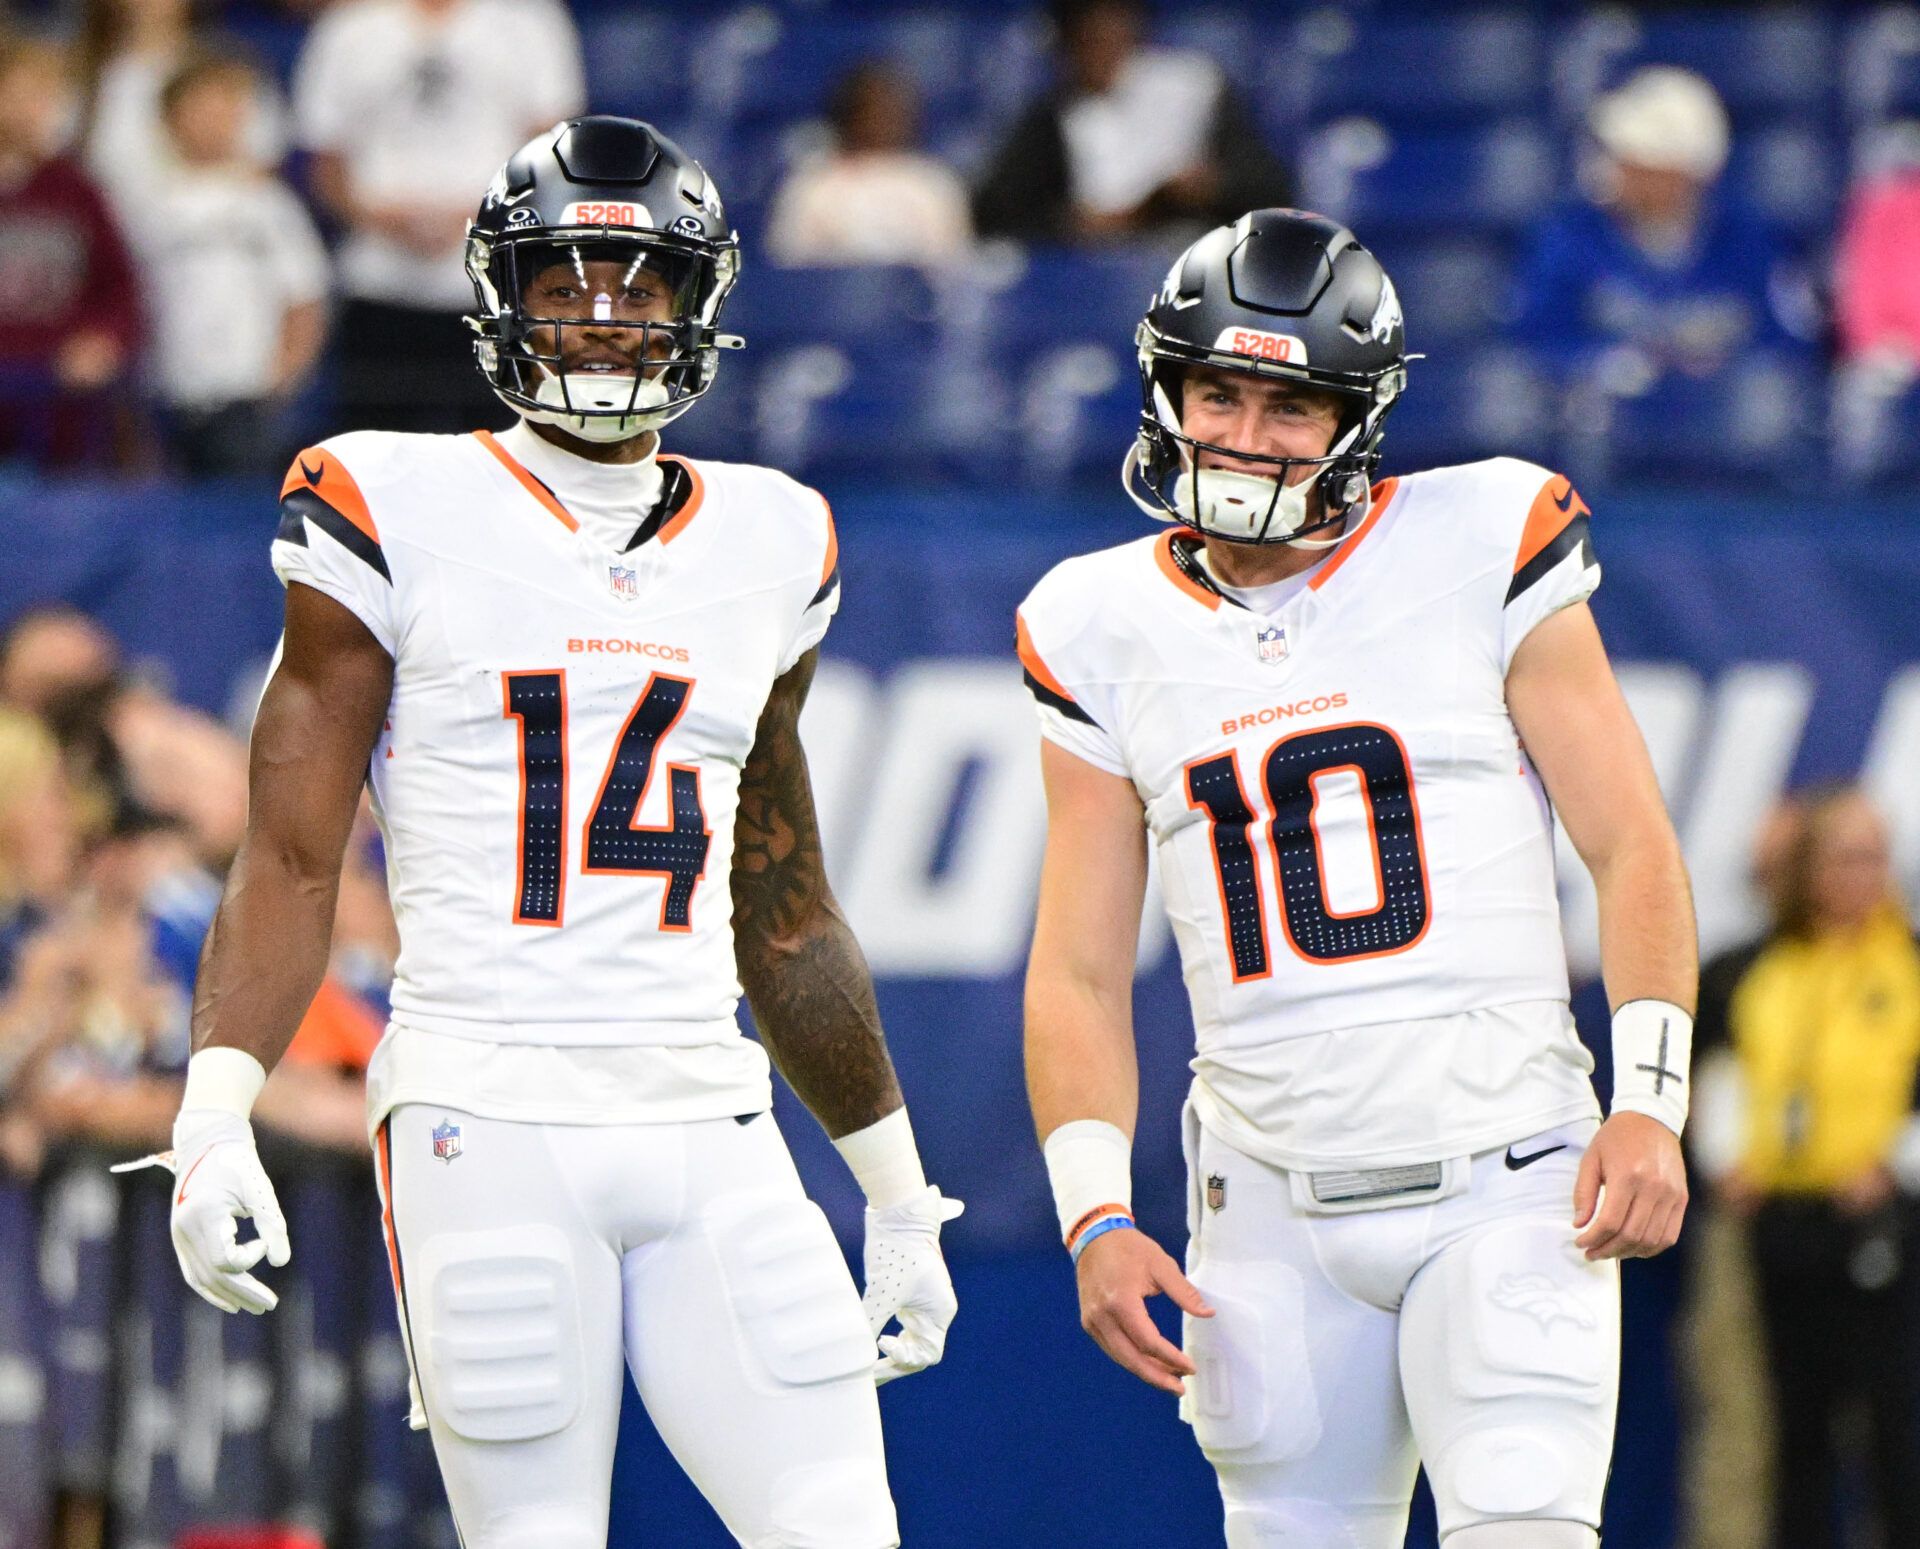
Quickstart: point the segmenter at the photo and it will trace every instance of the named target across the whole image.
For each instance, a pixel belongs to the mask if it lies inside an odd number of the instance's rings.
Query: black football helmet
[[[1148,514],[1239,543],[1295,542],[1365,506],[1389,411],[1406,384],[1403,317],[1393,286],[1381,265],[1350,231],[1330,218],[1277,207],[1254,211],[1203,236],[1177,259],[1135,334],[1143,401],[1139,433],[1122,472],[1129,493]],[[1291,381],[1339,395],[1344,409],[1328,454],[1311,459],[1264,457],[1197,441],[1182,430],[1181,409],[1185,369],[1199,364]],[[1233,457],[1245,472],[1198,467],[1202,450]],[[1291,487],[1287,477],[1303,464],[1317,472]],[[1312,516],[1307,495],[1318,487],[1322,511]]]
[[[493,180],[468,228],[465,267],[475,289],[478,309],[468,317],[480,370],[498,395],[524,417],[558,425],[583,439],[613,441],[658,428],[682,413],[713,383],[720,348],[739,348],[744,340],[717,332],[716,324],[738,271],[738,243],[711,177],[676,144],[648,124],[618,116],[590,116],[565,121],[517,150]],[[673,297],[670,321],[616,324],[638,333],[633,357],[649,362],[644,370],[601,377],[562,370],[566,328],[606,327],[609,318],[560,320],[530,316],[525,297],[528,282],[558,262],[585,273],[584,264],[611,259],[665,278]]]

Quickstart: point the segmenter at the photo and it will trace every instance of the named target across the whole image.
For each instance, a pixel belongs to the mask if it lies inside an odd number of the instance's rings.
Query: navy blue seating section
[[[1666,61],[1701,71],[1721,90],[1736,126],[1727,185],[1758,205],[1817,262],[1828,250],[1850,168],[1891,120],[1920,114],[1920,5],[1770,4],[1656,11],[1514,0],[1356,0],[1288,8],[1211,0],[1160,0],[1154,18],[1160,42],[1204,50],[1222,64],[1266,136],[1295,166],[1299,201],[1352,222],[1396,275],[1421,362],[1389,443],[1408,462],[1506,449],[1586,464],[1597,476],[1654,476],[1669,463],[1757,481],[1791,476],[1806,464],[1805,444],[1779,416],[1741,407],[1825,393],[1810,364],[1761,363],[1713,382],[1662,382],[1623,397],[1553,382],[1502,329],[1514,263],[1538,213],[1573,184],[1586,103],[1641,64]],[[887,474],[964,482],[1008,474],[1043,483],[1106,469],[1139,409],[1131,333],[1169,253],[987,255],[957,276],[776,270],[759,244],[776,191],[794,161],[819,144],[833,84],[858,61],[887,59],[918,83],[926,145],[972,176],[1009,122],[1048,81],[1048,26],[1035,0],[716,0],[688,5],[569,0],[580,24],[592,106],[654,119],[714,169],[746,247],[746,271],[726,320],[752,342],[725,360],[721,389],[675,432],[709,454],[770,457],[810,477]],[[246,0],[228,19],[277,68],[291,65],[300,30],[261,0]],[[1911,475],[1902,457],[1884,449],[1855,463],[1877,479]],[[1897,396],[1878,401],[1872,424],[1913,428]]]

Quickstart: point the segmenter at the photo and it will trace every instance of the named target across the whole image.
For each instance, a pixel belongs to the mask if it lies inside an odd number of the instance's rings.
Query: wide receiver
[[[585,1549],[605,1543],[623,1350],[649,1414],[682,1465],[742,1545],[881,1549],[899,1542],[884,1464],[875,1384],[937,1361],[955,1305],[937,1234],[959,1207],[925,1183],[862,956],[826,884],[798,720],[839,589],[831,515],[820,495],[771,470],[658,456],[658,430],[706,392],[728,337],[715,332],[738,254],[713,182],[671,141],[631,119],[569,120],[523,147],[489,187],[468,235],[480,369],[522,422],[497,437],[347,433],[300,454],[287,477],[273,564],[287,586],[285,638],[252,734],[251,821],[201,964],[187,1089],[174,1134],[173,1238],[189,1284],[220,1308],[265,1312],[276,1297],[248,1270],[289,1260],[288,1231],[254,1148],[248,1109],[321,980],[343,848],[363,781],[371,781],[402,943],[390,1028],[370,1071],[370,1116],[400,1314],[416,1380],[413,1423],[428,1426],[466,1549]],[[839,1146],[868,1195],[865,1312],[822,1213],[805,1196],[773,1118],[767,1057],[734,1022],[743,985],[766,1049]],[[260,1241],[235,1245],[240,1215],[254,1217]]]
[[[1447,1549],[1589,1549],[1596,1544],[1614,1422],[1619,1342],[1618,1258],[1656,1254],[1676,1241],[1686,1197],[1680,1149],[1697,959],[1687,877],[1640,737],[1616,685],[1585,600],[1598,582],[1585,507],[1564,478],[1509,458],[1370,482],[1386,417],[1407,378],[1400,307],[1386,273],[1349,231],[1318,215],[1264,209],[1206,235],[1176,261],[1138,332],[1144,417],[1124,474],[1131,494],[1170,531],[1059,565],[1021,606],[1018,645],[1041,716],[1050,829],[1026,996],[1030,1092],[1089,1332],[1121,1366],[1174,1393],[1219,1477],[1230,1549],[1399,1549],[1418,1461],[1428,1467]],[[1138,1077],[1128,1005],[1150,834],[1192,1004],[1198,1042],[1185,1136],[1190,1179],[1187,1275],[1132,1222],[1129,1166]],[[1553,875],[1555,810],[1598,884],[1604,972],[1614,1009],[1615,1098],[1603,1125],[1571,1018]],[[1162,1291],[1186,1311],[1184,1351],[1159,1337],[1144,1303]]]

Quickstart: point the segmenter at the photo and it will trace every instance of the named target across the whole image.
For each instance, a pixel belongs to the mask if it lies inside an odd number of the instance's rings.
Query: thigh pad
[[[420,1291],[415,1309],[416,1354],[423,1366],[429,1406],[457,1435],[476,1441],[520,1441],[559,1432],[575,1418],[581,1389],[582,1343],[571,1246],[563,1234],[551,1226],[521,1225],[509,1229],[438,1233],[426,1239],[417,1256]]]
[[[1321,1438],[1322,1418],[1308,1353],[1304,1280],[1294,1267],[1276,1260],[1211,1263],[1203,1255],[1193,1274],[1216,1312],[1212,1319],[1185,1318],[1185,1349],[1197,1368],[1180,1407],[1204,1453],[1215,1462],[1280,1462],[1310,1454]]]
[[[821,1210],[808,1199],[760,1198],[717,1202],[709,1217],[709,1228],[729,1305],[746,1345],[777,1385],[802,1386],[846,1378],[867,1371],[876,1359],[875,1345],[845,1261]]]

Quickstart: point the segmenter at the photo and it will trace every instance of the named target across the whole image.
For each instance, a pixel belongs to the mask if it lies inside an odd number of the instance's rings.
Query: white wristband
[[[252,1107],[267,1079],[267,1072],[259,1060],[246,1051],[228,1046],[202,1048],[190,1057],[180,1111],[215,1110],[231,1113],[244,1121],[249,1118]]]
[[[902,1203],[928,1188],[908,1115],[904,1105],[869,1126],[832,1141],[864,1192],[869,1209],[884,1209]]]
[[[1655,1118],[1680,1135],[1689,1111],[1692,1017],[1676,1005],[1661,1000],[1643,999],[1626,1002],[1612,1014],[1614,1077],[1613,1112],[1634,1111]]]
[[[1088,1214],[1108,1205],[1131,1211],[1130,1138],[1116,1126],[1104,1120],[1084,1119],[1062,1124],[1045,1138],[1043,1149],[1063,1241]]]

